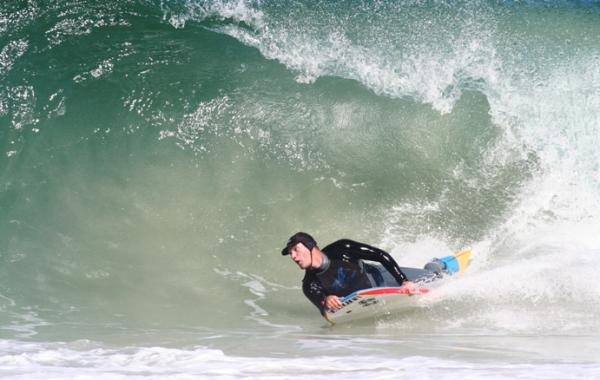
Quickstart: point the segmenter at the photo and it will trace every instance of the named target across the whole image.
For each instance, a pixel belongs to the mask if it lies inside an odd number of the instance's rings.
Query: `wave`
[[[443,2],[282,2],[238,1],[123,2],[93,6],[87,1],[2,6],[0,16],[0,147],[1,256],[2,260],[0,309],[5,312],[3,325],[19,337],[48,330],[66,319],[79,329],[82,316],[101,323],[152,325],[152,320],[170,324],[232,325],[282,329],[288,319],[305,324],[319,316],[298,294],[296,272],[279,257],[270,255],[294,229],[313,230],[321,242],[350,236],[391,250],[402,264],[415,265],[470,244],[476,249],[470,275],[447,286],[446,300],[430,299],[422,307],[433,319],[415,318],[393,326],[397,329],[453,326],[568,333],[598,328],[594,319],[600,294],[592,271],[600,248],[596,240],[600,157],[597,151],[600,101],[600,53],[592,36],[598,34],[598,12],[591,3]],[[199,298],[211,314],[195,309]],[[237,300],[224,306],[223,299]]]

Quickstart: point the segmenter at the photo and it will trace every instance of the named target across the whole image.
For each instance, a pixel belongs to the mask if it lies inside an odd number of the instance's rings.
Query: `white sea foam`
[[[598,145],[600,137],[597,127],[600,123],[600,93],[599,60],[595,58],[578,57],[577,62],[569,60],[544,74],[544,79],[535,86],[522,83],[505,90],[503,96],[492,100],[492,113],[499,125],[510,126],[518,135],[518,139],[539,158],[540,170],[522,189],[515,206],[507,219],[488,234],[489,245],[474,257],[486,263],[464,286],[477,288],[481,298],[490,304],[481,318],[507,329],[528,331],[581,331],[598,329],[598,317],[600,313],[600,286],[596,280],[597,263],[600,258],[600,244],[596,234],[600,226],[600,195],[600,179]],[[503,308],[494,308],[495,303],[502,303]]]
[[[29,45],[27,41],[23,39],[15,41],[9,42],[0,52],[0,78],[7,74],[12,68],[15,63],[27,50]]]
[[[36,94],[33,86],[17,86],[9,87],[0,89],[0,115],[8,114],[11,118],[12,127],[17,130],[24,128],[27,125],[36,125],[40,120],[35,116],[34,111],[36,100]]]
[[[167,20],[174,28],[183,28],[188,20],[202,20],[209,17],[216,17],[220,19],[231,19],[237,22],[243,22],[249,25],[262,25],[263,13],[254,7],[257,2],[245,0],[228,0],[206,1],[196,1],[186,0],[179,4],[171,4],[167,2],[161,2],[161,6],[163,13],[163,19]]]
[[[86,35],[91,34],[93,30],[109,26],[124,26],[130,24],[124,19],[110,15],[104,13],[109,13],[110,5],[106,6],[101,5],[94,9],[83,8],[81,14],[77,16],[68,15],[74,13],[72,9],[60,15],[64,17],[59,19],[56,24],[46,31],[45,35],[51,47],[53,47],[61,44],[69,37]]]
[[[5,340],[0,342],[0,372],[5,379],[111,379],[134,378],[165,379],[341,379],[350,377],[361,379],[479,379],[484,377],[494,379],[590,379],[600,377],[600,365],[590,363],[547,363],[531,364],[495,361],[469,362],[421,356],[391,357],[350,355],[346,356],[293,357],[237,356],[226,355],[223,351],[202,347],[179,349],[160,347],[133,347],[109,348],[87,341],[81,341],[70,343],[27,343]]]

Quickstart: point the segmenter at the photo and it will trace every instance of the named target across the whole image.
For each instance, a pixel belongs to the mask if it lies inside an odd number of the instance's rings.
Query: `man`
[[[303,232],[299,232],[290,237],[282,251],[282,255],[289,255],[298,266],[306,271],[303,281],[303,291],[306,297],[318,308],[323,316],[328,309],[338,309],[342,307],[340,298],[358,290],[379,286],[412,286],[411,282],[403,271],[389,254],[377,248],[361,243],[346,239],[339,240],[325,247],[321,250],[312,236]],[[417,277],[434,277],[437,271],[413,270],[418,272]],[[366,263],[362,260],[367,260],[374,263]],[[415,277],[413,272],[410,277]]]

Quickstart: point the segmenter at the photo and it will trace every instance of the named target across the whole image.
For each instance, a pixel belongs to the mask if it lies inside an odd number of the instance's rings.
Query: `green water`
[[[21,342],[93,342],[110,342],[120,354],[131,344],[183,347],[198,344],[233,355],[272,357],[330,355],[337,343],[364,349],[376,357],[382,349],[405,359],[407,340],[434,361],[455,356],[473,362],[498,355],[520,361],[560,357],[588,361],[597,352],[583,332],[596,331],[599,293],[593,271],[598,251],[596,235],[598,205],[600,52],[595,37],[599,31],[597,4],[588,2],[415,2],[121,1],[104,4],[84,1],[8,1],[0,5],[0,335],[7,346],[0,359],[10,362],[9,350],[29,351]],[[430,259],[470,246],[475,249],[469,276],[448,286],[444,298],[433,299],[411,315],[366,325],[324,330],[320,316],[299,290],[303,273],[279,253],[288,236],[299,230],[310,232],[323,245],[345,236],[390,250],[402,265],[418,266]],[[544,342],[554,341],[565,350],[549,353]],[[571,352],[578,345],[586,347],[586,355]]]

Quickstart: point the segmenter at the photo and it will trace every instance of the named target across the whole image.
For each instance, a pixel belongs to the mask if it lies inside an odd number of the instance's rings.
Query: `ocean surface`
[[[0,378],[13,379],[600,379],[600,38],[600,3],[595,1],[408,0],[404,1],[200,0],[4,0],[0,2]],[[351,238],[387,249],[402,266],[422,266],[428,259],[471,247],[474,251],[469,272],[421,299],[413,312],[330,328],[300,291],[302,271],[279,251],[294,231],[310,232],[322,246],[340,238]]]

